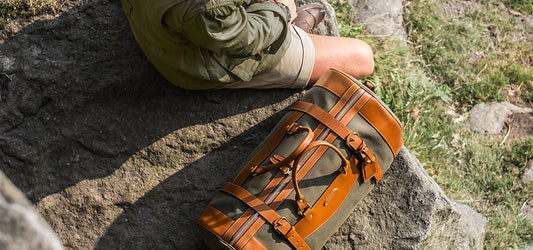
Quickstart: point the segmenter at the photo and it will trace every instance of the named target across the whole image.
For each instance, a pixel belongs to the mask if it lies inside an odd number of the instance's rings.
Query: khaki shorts
[[[289,25],[289,29],[291,33],[291,41],[288,49],[279,64],[274,67],[271,71],[255,76],[251,81],[241,81],[229,84],[222,88],[247,88],[260,89],[283,88],[304,88],[307,84],[310,78],[313,69],[315,53],[312,41],[308,34],[301,29],[293,25]]]

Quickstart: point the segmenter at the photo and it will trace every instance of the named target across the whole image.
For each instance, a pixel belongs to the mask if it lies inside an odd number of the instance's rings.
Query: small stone
[[[533,160],[530,160],[527,164],[523,175],[521,176],[521,180],[525,182],[533,182]]]
[[[523,215],[530,219],[533,219],[533,199],[530,199],[524,203],[521,209]]]
[[[470,112],[470,119],[468,124],[471,130],[486,134],[497,134],[501,132],[505,125],[505,122],[512,113],[521,113],[532,112],[532,109],[528,108],[522,108],[506,102],[501,103],[497,103],[491,104],[481,103],[474,106]]]
[[[0,170],[0,249],[17,249],[26,250],[35,249],[56,250],[63,249],[62,245],[57,237],[46,222],[42,219],[21,191],[11,183],[7,177]]]
[[[356,23],[360,23],[371,33],[378,38],[383,38],[391,35],[404,40],[406,39],[406,33],[403,24],[403,0],[391,0],[387,1],[377,0],[348,0],[352,5],[355,12],[353,16],[353,21]]]

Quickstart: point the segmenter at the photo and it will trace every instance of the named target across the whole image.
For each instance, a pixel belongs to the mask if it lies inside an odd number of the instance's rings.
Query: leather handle
[[[346,170],[350,165],[349,160],[341,153],[339,149],[330,143],[323,141],[315,141],[310,143],[295,160],[293,167],[292,174],[292,181],[294,186],[295,192],[295,199],[297,203],[298,207],[298,214],[302,216],[306,216],[305,212],[310,206],[306,201],[299,188],[297,178],[298,166],[300,161],[305,154],[311,150],[316,147],[322,146],[326,146],[334,150],[341,159],[342,160],[340,169],[339,170],[341,173],[346,174]]]
[[[310,144],[314,136],[313,131],[308,127],[302,126],[294,123],[286,127],[287,132],[286,133],[290,135],[295,133],[297,134],[306,132],[307,135],[297,148],[288,156],[282,160],[276,163],[270,165],[264,166],[256,166],[252,167],[250,171],[253,176],[260,174],[280,168],[289,164],[301,154]]]

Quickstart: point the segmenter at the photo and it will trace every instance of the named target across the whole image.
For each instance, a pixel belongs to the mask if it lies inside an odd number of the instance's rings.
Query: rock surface
[[[524,172],[520,178],[521,181],[527,183],[533,183],[533,160],[529,160],[527,164]],[[522,214],[527,217],[533,220],[533,198],[528,198],[530,199],[526,201],[521,208]]]
[[[360,23],[373,35],[378,38],[382,38],[393,35],[401,39],[406,39],[407,34],[403,26],[403,0],[390,0],[386,1],[378,0],[350,0],[348,1],[353,7],[354,12],[353,15],[353,21],[356,23]]]
[[[533,220],[533,199],[530,198],[530,199],[525,202],[521,208],[521,210],[522,214],[531,220]]]
[[[0,170],[0,249],[9,250],[61,250],[63,248],[58,238],[48,225],[39,215],[32,205],[18,188],[14,186],[4,174]]]
[[[527,164],[526,165],[525,170],[520,179],[525,182],[528,182],[533,183],[533,160],[529,160]]]
[[[533,112],[533,110],[529,108],[522,108],[507,102],[501,103],[495,103],[491,104],[481,103],[474,106],[470,112],[470,116],[469,125],[470,129],[476,131],[480,133],[493,134],[498,134],[505,127],[505,123],[510,115],[514,113],[526,113]]]
[[[228,90],[190,91],[175,87],[162,78],[145,58],[135,42],[118,0],[83,1],[57,18],[34,22],[0,44],[0,166],[9,178],[25,193],[56,232],[64,246],[69,249],[164,248],[201,249],[205,247],[199,240],[194,222],[216,190],[232,176],[251,150],[265,137],[284,112],[302,94],[294,90]],[[439,245],[477,247],[485,220],[468,208],[449,201],[408,151],[404,149],[395,166],[376,190],[359,208],[328,244],[328,248],[345,247],[369,248],[371,243],[394,244],[408,248]],[[356,229],[363,222],[374,223],[368,234]],[[468,236],[461,228],[470,228],[473,223],[478,233]],[[387,217],[374,218],[373,213],[380,213]],[[468,222],[469,217],[477,218],[478,222]]]
[[[394,163],[386,173],[384,178],[369,195],[357,207],[344,224],[325,246],[326,249],[465,249],[481,249],[484,238],[486,219],[466,205],[459,204],[447,198],[441,189],[427,173],[413,154],[403,148]]]

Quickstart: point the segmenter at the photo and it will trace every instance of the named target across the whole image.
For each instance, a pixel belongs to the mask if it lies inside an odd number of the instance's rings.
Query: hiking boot
[[[325,15],[325,10],[322,4],[312,4],[311,5],[301,6],[297,11],[298,16],[294,19],[293,24],[308,33],[320,23],[324,19]]]

